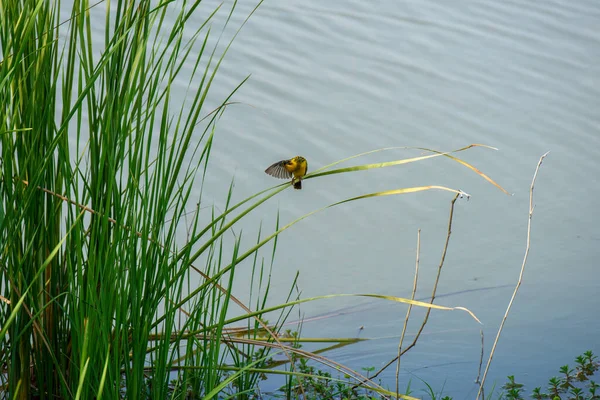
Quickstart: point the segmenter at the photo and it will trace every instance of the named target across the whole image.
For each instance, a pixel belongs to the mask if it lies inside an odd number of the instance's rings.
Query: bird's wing
[[[284,179],[288,179],[292,178],[292,173],[288,171],[285,167],[285,164],[289,161],[287,160],[283,160],[278,162],[277,162],[268,167],[265,171],[267,174],[277,178]]]

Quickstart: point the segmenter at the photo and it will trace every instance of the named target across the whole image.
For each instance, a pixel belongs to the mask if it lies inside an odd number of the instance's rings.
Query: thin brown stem
[[[550,152],[547,152],[540,157],[533,176],[529,192],[529,208],[527,228],[526,247],[518,280],[499,328],[490,353],[476,399],[479,399],[482,394],[484,385],[498,342],[506,320],[511,309],[512,305],[522,281],[526,264],[530,250],[531,228],[531,223],[534,209],[533,198],[534,188],[539,169],[544,159],[548,154]]]
[[[435,298],[438,284],[449,244],[450,237],[452,232],[452,225],[455,202],[461,195],[460,193],[456,194],[451,203],[447,235],[440,262],[438,268],[437,274],[429,303],[432,304]],[[423,321],[412,343],[401,352],[400,356],[404,355],[408,351],[415,346],[428,320],[431,311],[428,307]],[[398,359],[397,355],[373,375],[369,378],[374,379]],[[352,388],[358,387],[357,385]]]
[[[402,346],[411,312],[412,308],[412,304],[409,304],[405,318],[402,331],[401,336],[399,343],[398,350],[396,372],[396,399],[399,399],[399,377],[401,360],[402,350]],[[421,230],[419,228],[417,235],[416,263],[415,270],[413,288],[411,296],[411,300],[414,300],[415,298],[417,287],[420,256],[420,234]]]
[[[484,353],[484,335],[483,330],[480,330],[481,342],[481,349],[479,365],[477,379],[476,377],[475,383],[477,384],[481,384],[480,377],[481,379],[481,372],[483,359]],[[482,387],[480,385],[481,389],[482,397],[485,398],[484,392]]]

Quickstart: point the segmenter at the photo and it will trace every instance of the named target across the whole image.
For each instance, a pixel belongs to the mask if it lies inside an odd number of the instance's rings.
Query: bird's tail
[[[293,183],[294,189],[301,190],[302,188],[302,184],[300,179],[299,179]]]

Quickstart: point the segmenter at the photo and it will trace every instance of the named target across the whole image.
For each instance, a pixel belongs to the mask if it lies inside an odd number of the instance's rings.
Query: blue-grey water
[[[299,154],[309,159],[309,171],[358,153],[391,146],[419,146],[447,151],[477,142],[496,147],[499,151],[477,148],[458,154],[515,195],[508,196],[471,171],[448,159],[438,158],[402,166],[306,180],[302,191],[287,190],[256,210],[242,225],[246,247],[255,240],[258,222],[263,221],[263,232],[272,231],[278,209],[282,225],[317,208],[354,196],[384,190],[426,185],[440,185],[464,190],[473,196],[456,202],[453,231],[438,290],[437,304],[467,307],[484,323],[480,325],[463,312],[434,311],[417,345],[401,361],[400,388],[412,387],[414,397],[427,397],[424,382],[456,399],[474,398],[481,346],[480,329],[485,333],[484,364],[518,278],[525,250],[530,182],[540,155],[550,152],[540,170],[535,191],[530,253],[520,290],[508,317],[488,377],[488,390],[503,384],[507,375],[514,375],[530,392],[587,349],[600,353],[600,237],[598,208],[600,164],[600,4],[597,0],[498,1],[492,0],[437,1],[267,0],[254,13],[231,46],[211,90],[212,105],[225,98],[247,74],[252,76],[232,99],[242,104],[231,106],[218,123],[209,171],[204,186],[204,201],[222,206],[231,178],[235,178],[234,198],[239,200],[279,182],[264,174],[264,169],[275,161]],[[412,289],[418,229],[421,249],[417,298],[428,298],[446,237],[451,192],[431,191],[413,194],[375,198],[343,204],[304,220],[280,236],[271,278],[270,304],[282,303],[298,270],[301,298],[336,293],[375,293],[409,298]],[[348,297],[304,304],[299,308],[301,318],[336,314],[304,323],[302,334],[309,337],[361,337],[373,339],[324,354],[352,368],[380,367],[395,356],[407,306],[383,301]],[[425,154],[416,150],[392,150],[353,160],[346,165],[395,160]],[[239,265],[234,294],[247,300],[250,263]],[[229,25],[237,28],[256,5],[256,1],[240,0]],[[412,341],[424,312],[414,308],[405,343]],[[380,375],[384,387],[395,388],[394,365]],[[196,16],[198,24],[219,2],[204,1]],[[228,0],[215,18],[215,33],[230,13]],[[282,383],[272,379],[264,383],[268,391]],[[229,41],[233,29],[223,34],[222,43]],[[175,84],[187,89],[187,80]]]

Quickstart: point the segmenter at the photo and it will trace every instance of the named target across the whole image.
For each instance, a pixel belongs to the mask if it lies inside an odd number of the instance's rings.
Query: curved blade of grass
[[[238,264],[281,233],[297,223],[308,217],[332,207],[348,202],[365,198],[379,196],[386,192],[376,192],[337,202],[313,211],[302,216],[282,227],[252,247],[240,256],[235,262],[235,264]],[[228,230],[231,226],[245,215],[274,195],[284,190],[289,184],[285,183],[286,187],[282,187],[258,201],[227,224],[212,236],[213,237],[194,254],[190,256],[189,262],[192,263],[223,233]],[[234,263],[231,263],[207,280],[194,290],[187,296],[178,302],[175,307],[179,308],[183,306],[195,296],[203,290],[209,285],[214,285],[222,275],[228,272],[233,267]],[[426,186],[417,188],[406,188],[387,191],[389,195],[394,194],[402,194],[433,189],[440,189],[460,194],[465,194],[464,192],[440,186]],[[183,257],[187,249],[186,247],[196,242],[191,240],[180,252],[178,256],[179,258]],[[163,315],[156,320],[152,326],[155,327],[167,317]],[[209,226],[214,226],[215,222],[214,220]],[[182,269],[182,274],[186,269]]]
[[[341,201],[332,205],[332,206],[337,205],[356,200],[372,197],[386,196],[390,195],[412,193],[434,189],[443,190],[451,192],[456,193],[462,196],[470,197],[469,194],[459,190],[456,190],[441,186],[433,185],[428,186],[414,187],[409,188],[397,189],[372,193],[355,197]]]
[[[331,174],[349,172],[357,170],[363,170],[375,168],[379,168],[419,161],[436,156],[445,156],[472,170],[493,185],[510,196],[511,194],[487,175],[472,165],[450,154],[466,150],[475,147],[482,147],[490,149],[497,150],[497,148],[482,144],[472,144],[468,146],[448,152],[442,152],[432,149],[420,147],[392,147],[377,149],[362,153],[340,160],[309,173],[304,179],[312,177],[327,175]],[[386,163],[368,164],[355,167],[349,167],[325,172],[321,172],[331,167],[352,159],[362,156],[382,151],[394,150],[397,149],[413,149],[426,151],[435,153],[435,155],[424,156],[401,160],[394,161]]]
[[[508,195],[514,195],[507,191],[487,175],[481,171],[477,168],[466,162],[460,159],[449,154],[443,154],[435,150],[429,149],[422,149],[424,150],[433,152],[438,153],[447,157],[461,164],[470,169],[479,175],[493,185]],[[492,149],[497,150],[496,148],[480,144],[474,144],[470,146],[484,147]]]
[[[380,148],[357,154],[351,156],[337,161],[317,169],[313,171],[308,175],[317,173],[350,160],[356,158],[375,153],[384,151],[404,149],[414,149],[414,147],[402,146],[394,146],[390,147]]]
[[[403,149],[408,150],[412,149],[417,150],[421,150],[439,153],[440,152],[431,149],[419,147],[407,146],[394,146],[390,147],[380,148],[361,153],[348,157],[325,166],[313,171],[312,170],[313,174],[332,167],[339,164],[350,160],[356,158],[375,153],[384,151],[395,150]],[[497,148],[481,144],[471,144],[471,145],[463,147],[462,148],[450,151],[450,153],[458,152],[466,150],[473,147],[482,147],[497,150]]]
[[[0,135],[8,134],[13,133],[20,133],[32,131],[32,128],[21,128],[17,129],[13,129],[7,130],[0,132]]]
[[[449,153],[438,153],[440,154],[435,154],[391,161],[378,163],[367,164],[355,166],[336,169],[332,170],[309,174],[308,174],[302,179],[308,179],[323,176],[357,171],[388,167],[392,166],[405,164],[437,157],[448,154]]]
[[[393,296],[376,294],[332,294],[328,295],[325,295],[296,300],[270,307],[253,313],[240,316],[225,321],[225,324],[229,324],[237,322],[259,314],[264,314],[272,311],[276,311],[282,308],[289,307],[300,304],[313,301],[341,297],[363,297],[376,298],[401,303],[409,304],[420,307],[449,311],[459,310],[467,312],[472,318],[480,324],[482,324],[473,312],[466,308],[462,307],[450,307],[438,305],[426,302]],[[206,327],[205,330],[213,329],[215,327]]]

